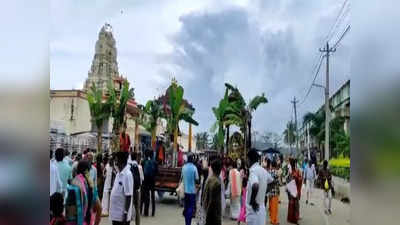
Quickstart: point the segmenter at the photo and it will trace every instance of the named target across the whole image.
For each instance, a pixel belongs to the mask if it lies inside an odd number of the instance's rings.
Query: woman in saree
[[[77,169],[77,173],[71,183],[68,187],[68,196],[66,204],[66,215],[67,225],[99,225],[101,217],[101,208],[96,186],[90,177],[89,173],[91,165],[88,161],[83,160],[78,163]]]
[[[291,168],[291,172],[289,175],[289,180],[294,180],[297,188],[297,196],[295,197],[288,193],[289,203],[288,208],[288,212],[287,221],[291,223],[298,224],[299,216],[300,215],[299,210],[299,204],[301,189],[302,181],[302,177],[301,172],[297,169],[296,164],[296,160],[291,158],[290,163]]]

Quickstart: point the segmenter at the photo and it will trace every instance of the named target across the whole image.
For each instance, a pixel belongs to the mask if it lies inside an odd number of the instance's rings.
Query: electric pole
[[[307,144],[308,156],[308,160],[312,159],[310,157],[310,145],[309,130],[309,125],[307,122],[306,126],[307,132]]]
[[[295,117],[295,130],[296,136],[295,134],[296,146],[296,152],[298,155],[299,151],[298,139],[297,118],[297,113],[296,104],[300,101],[296,100],[296,97],[294,97],[293,101],[290,102],[293,104]]]
[[[325,53],[326,59],[326,76],[325,95],[325,155],[325,160],[329,161],[329,152],[330,154],[329,147],[329,126],[330,118],[329,99],[329,56],[331,52],[335,52],[337,50],[334,48],[330,48],[329,46],[329,42],[326,42],[326,47],[322,49],[320,47],[319,51]]]

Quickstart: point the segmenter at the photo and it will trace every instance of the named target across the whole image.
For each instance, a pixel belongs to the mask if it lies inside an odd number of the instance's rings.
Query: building
[[[87,98],[87,92],[93,84],[102,89],[106,94],[107,85],[111,84],[118,89],[125,80],[119,72],[118,68],[116,42],[113,36],[110,24],[105,24],[100,30],[95,46],[95,52],[90,69],[82,90],[50,90],[50,120],[49,135],[50,149],[54,149],[58,147],[63,147],[72,150],[81,151],[87,148],[91,148],[95,149],[97,141],[96,136],[96,129],[91,122],[90,110]],[[145,149],[151,147],[151,134],[142,126],[136,123],[139,111],[138,104],[134,99],[129,99],[127,106],[127,132],[131,139],[131,143],[132,147],[138,144],[139,149]],[[103,131],[103,149],[108,149],[110,145],[110,135],[112,131],[112,117],[104,124]],[[159,136],[166,132],[166,122],[160,120],[157,128],[156,135]],[[183,134],[179,142],[187,150],[187,135]],[[138,133],[138,143],[135,142],[136,130]],[[192,149],[195,149],[195,142],[192,141]]]
[[[88,73],[88,77],[84,85],[84,90],[87,91],[93,83],[98,87],[102,88],[103,90],[107,89],[108,82],[119,77],[120,75],[118,71],[117,54],[116,43],[112,33],[112,29],[110,25],[106,23],[101,29],[98,36],[98,39],[95,45],[95,54],[93,59],[92,64]]]
[[[348,80],[330,97],[329,102],[330,110],[331,114],[330,115],[330,120],[340,116],[344,118],[344,122],[343,127],[346,134],[350,134],[350,80]],[[311,122],[309,123],[302,124],[302,126],[299,130],[300,138],[299,136],[300,150],[307,150],[307,127],[311,126]],[[310,149],[318,149],[318,144],[315,138],[310,137]],[[315,113],[324,113],[325,109],[324,103]]]
[[[96,148],[95,142],[96,136],[96,129],[91,122],[90,110],[87,98],[87,92],[93,84],[101,88],[105,93],[109,84],[113,85],[117,89],[121,87],[122,82],[126,80],[118,73],[117,52],[114,38],[112,34],[112,29],[109,24],[105,24],[99,32],[95,47],[95,52],[89,72],[86,81],[82,90],[50,90],[50,141],[51,149],[60,146],[69,148],[82,150],[84,148]],[[136,124],[135,119],[139,112],[138,105],[134,99],[130,99],[127,104],[127,133],[131,136],[132,147],[135,143],[135,129]],[[112,117],[104,124],[103,131],[103,149],[109,148],[110,135],[112,128]],[[143,129],[145,128],[139,126],[138,130],[142,136],[147,136],[150,134]],[[64,137],[63,141],[60,141],[60,137]]]
[[[180,136],[179,136],[177,141],[178,143],[181,147],[183,152],[188,152],[189,150],[189,136],[187,134],[183,133],[182,132]],[[192,136],[191,143],[192,141],[191,150],[192,152],[197,153],[196,142],[195,138],[193,137]]]

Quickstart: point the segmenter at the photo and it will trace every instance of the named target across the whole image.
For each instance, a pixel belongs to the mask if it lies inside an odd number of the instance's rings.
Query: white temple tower
[[[112,27],[106,23],[101,29],[98,36],[98,39],[95,46],[95,53],[90,70],[88,73],[88,77],[84,85],[84,91],[87,91],[91,86],[94,81],[96,87],[102,88],[103,90],[107,89],[108,82],[112,81],[115,78],[119,77],[118,67],[117,60],[117,50],[115,44],[115,40],[112,34]]]

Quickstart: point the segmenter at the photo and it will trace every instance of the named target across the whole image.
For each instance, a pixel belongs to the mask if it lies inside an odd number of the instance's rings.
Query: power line
[[[336,32],[332,32],[340,25],[339,18],[341,22],[345,16],[349,10],[348,9],[344,12],[345,7],[348,0],[345,0],[343,3],[338,15],[326,38],[327,40],[329,37],[329,42],[333,36],[333,34]],[[311,91],[319,72],[320,68],[322,64],[322,60],[325,55],[324,56],[321,52],[320,57],[318,63],[316,64],[313,70],[315,73],[313,80],[304,98],[299,105],[301,105],[305,102],[309,95]],[[335,43],[333,48],[336,48],[340,42],[346,34],[350,29],[350,25],[348,25],[345,30],[340,37],[336,43]],[[314,69],[318,67],[318,69],[316,70]]]
[[[339,44],[343,38],[350,29],[351,28],[350,23],[346,28],[345,30],[342,34],[338,40],[338,42],[337,40],[333,47],[334,48],[336,48]]]
[[[315,57],[313,61],[314,63],[315,61],[315,63],[312,68],[311,73],[312,74],[313,74],[317,67],[320,59],[322,55],[322,52],[321,54],[317,55],[319,54],[315,55]],[[304,88],[305,90],[306,93],[307,88]]]
[[[327,44],[327,46],[329,46],[328,44],[331,40],[336,32],[337,29],[339,28],[343,21],[346,17],[350,9],[348,3],[347,5],[348,0],[344,0],[344,1],[340,10],[332,26],[325,39]],[[312,89],[315,84],[315,81],[319,73],[322,64],[323,58],[329,54],[330,50],[328,47],[328,51],[327,54],[323,54],[322,50],[318,60],[313,69],[313,73],[315,70],[315,73],[311,84],[307,91],[306,95],[305,96],[298,106],[302,105],[307,99]],[[340,37],[336,42],[331,50],[335,50],[336,48],[340,43],[343,38],[350,29],[350,25],[347,25],[346,29],[345,30]]]
[[[325,42],[330,40],[332,37],[334,33],[333,31],[335,30],[339,23],[339,19],[342,20],[343,16],[342,17],[340,16],[345,14],[343,13],[347,2],[349,1],[347,0],[345,0],[343,3],[341,8],[336,18],[334,23],[333,23],[331,28],[326,37],[325,38]]]
[[[313,86],[313,84],[314,84],[320,70],[322,63],[322,62],[324,55],[325,54],[321,53],[320,56],[318,64],[316,64],[315,68],[317,68],[317,70],[315,70],[315,74],[312,82],[305,96],[299,105],[302,105],[306,100],[310,93]]]
[[[329,43],[332,39],[337,33],[339,28],[343,26],[341,26],[343,22],[344,20],[345,22],[345,18],[346,20],[348,14],[349,14],[350,9],[349,7],[345,8],[347,9],[342,15],[341,19],[340,19],[336,25],[334,30],[330,36],[328,41]]]
[[[337,25],[334,34],[333,32],[330,38],[329,37],[329,42],[332,41],[332,40],[337,33],[339,28],[344,26],[341,26],[343,22],[347,16],[348,13],[349,15],[350,8],[348,8],[348,9],[343,15],[342,19],[338,23]]]

